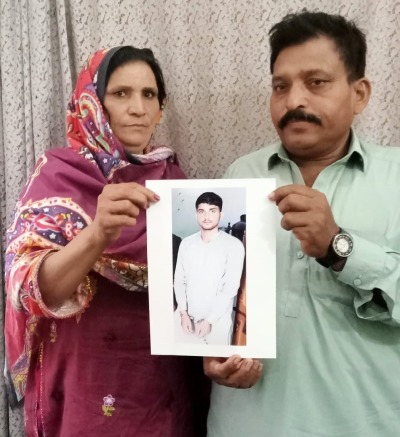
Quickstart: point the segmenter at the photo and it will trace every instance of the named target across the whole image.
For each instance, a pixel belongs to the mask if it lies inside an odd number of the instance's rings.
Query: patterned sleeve
[[[15,310],[25,312],[30,315],[60,318],[70,317],[79,314],[88,306],[93,294],[90,275],[86,277],[84,282],[80,285],[71,298],[60,307],[55,310],[50,310],[43,302],[38,281],[38,273],[41,265],[45,258],[55,251],[59,250],[75,237],[79,232],[91,222],[91,218],[86,214],[80,206],[73,202],[71,198],[59,197],[39,197],[35,178],[40,179],[41,170],[47,161],[46,155],[39,160],[39,161],[33,174],[29,180],[22,196],[16,207],[13,223],[7,232],[8,244],[6,255],[6,286],[8,298]]]

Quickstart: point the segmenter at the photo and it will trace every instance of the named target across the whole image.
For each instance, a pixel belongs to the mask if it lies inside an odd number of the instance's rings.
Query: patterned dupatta
[[[80,318],[96,291],[96,275],[91,272],[79,287],[72,298],[56,311],[51,311],[42,301],[37,279],[40,265],[49,254],[62,248],[95,219],[97,199],[107,183],[136,182],[144,185],[147,179],[181,179],[185,177],[176,162],[173,151],[166,147],[151,147],[147,155],[127,157],[124,149],[117,137],[113,135],[100,101],[96,93],[97,73],[102,62],[106,61],[108,50],[101,50],[92,55],[78,77],[77,84],[68,106],[67,119],[67,135],[68,147],[50,150],[40,158],[16,206],[14,220],[8,231],[8,247],[6,253],[6,283],[7,297],[5,330],[8,367],[18,401],[24,395],[32,353],[38,349],[41,340],[35,329],[40,317],[66,318],[74,316]],[[111,245],[93,267],[94,271],[130,291],[147,291],[147,265],[145,212],[141,211],[138,217],[136,226],[122,229],[120,238]]]

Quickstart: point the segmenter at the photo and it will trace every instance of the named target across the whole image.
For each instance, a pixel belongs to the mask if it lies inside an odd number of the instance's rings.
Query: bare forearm
[[[66,246],[59,251],[52,254],[46,258],[40,268],[38,280],[43,301],[51,310],[56,309],[72,297],[78,286],[83,282],[85,277],[99,258],[107,245],[106,241],[96,236],[96,231],[93,225],[89,225]]]

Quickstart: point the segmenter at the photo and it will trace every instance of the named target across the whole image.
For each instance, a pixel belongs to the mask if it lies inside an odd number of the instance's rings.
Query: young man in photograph
[[[205,192],[199,196],[196,202],[196,216],[200,231],[183,239],[179,248],[174,280],[174,287],[177,304],[176,314],[176,340],[180,342],[229,345],[231,341],[233,326],[233,305],[239,289],[244,259],[244,246],[238,239],[220,230],[219,225],[223,214],[222,209],[223,200],[220,196],[212,192]]]

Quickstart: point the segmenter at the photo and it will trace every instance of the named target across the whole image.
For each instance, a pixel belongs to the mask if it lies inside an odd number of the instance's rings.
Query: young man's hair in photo
[[[196,201],[195,207],[196,205],[196,211],[198,207],[198,206],[203,203],[216,206],[218,207],[221,212],[222,210],[222,206],[223,202],[221,197],[218,195],[212,192],[206,192],[202,194],[201,194]]]

